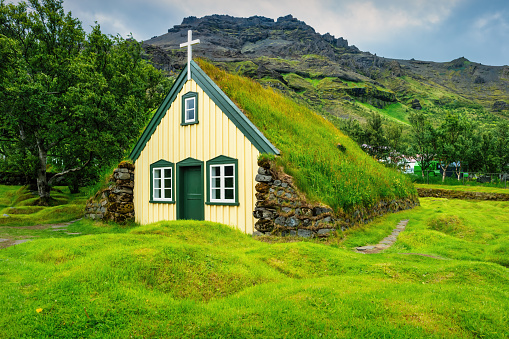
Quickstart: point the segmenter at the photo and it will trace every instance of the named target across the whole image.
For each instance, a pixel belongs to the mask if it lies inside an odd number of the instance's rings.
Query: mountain
[[[143,46],[148,56],[158,68],[171,72],[179,71],[186,63],[186,51],[178,46],[187,39],[187,30],[193,30],[193,38],[200,39],[201,43],[193,47],[193,55],[203,57],[232,72],[253,78],[263,84],[277,89],[299,101],[304,101],[317,110],[341,118],[351,117],[361,120],[376,111],[388,119],[406,123],[410,110],[421,109],[439,120],[446,112],[460,111],[472,119],[486,123],[509,118],[509,66],[489,66],[469,61],[463,57],[444,63],[426,61],[389,59],[361,51],[342,37],[337,38],[329,34],[319,34],[310,26],[289,15],[275,20],[259,16],[240,18],[223,15],[213,15],[200,18],[192,17],[185,18],[181,24],[169,29],[167,33],[144,42]]]

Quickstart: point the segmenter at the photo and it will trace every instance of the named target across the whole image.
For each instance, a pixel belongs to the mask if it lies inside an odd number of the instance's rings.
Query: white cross
[[[197,44],[201,42],[199,41],[201,40],[197,39],[193,41],[192,38],[192,30],[188,30],[188,41],[185,43],[180,44],[180,48],[185,47],[187,47],[188,57],[188,70],[187,75],[188,75],[187,79],[190,80],[191,78],[191,72],[190,63],[192,59],[192,50],[191,46],[194,44]]]

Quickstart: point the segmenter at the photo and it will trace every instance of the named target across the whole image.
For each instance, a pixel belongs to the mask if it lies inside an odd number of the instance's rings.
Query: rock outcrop
[[[171,28],[163,35],[154,37],[142,43],[149,57],[157,68],[173,73],[183,68],[186,63],[186,51],[179,46],[187,37],[187,30],[193,29],[193,37],[200,39],[201,43],[193,47],[193,55],[204,57],[230,70],[262,81],[269,86],[286,91],[299,91],[285,87],[285,79],[286,74],[305,74],[304,78],[318,80],[329,77],[388,88],[398,98],[418,96],[418,92],[412,93],[412,89],[405,85],[404,76],[426,85],[436,84],[469,100],[473,100],[491,110],[496,101],[505,100],[509,94],[509,87],[506,80],[509,70],[508,66],[488,66],[470,61],[463,57],[447,62],[437,62],[412,60],[398,60],[381,57],[368,52],[362,52],[342,37],[337,38],[329,33],[319,34],[312,27],[290,15],[275,20],[259,16],[240,18],[224,15],[213,15],[200,18],[194,17],[185,18],[182,23]],[[341,111],[336,108],[337,99],[319,91],[310,91],[301,97],[315,107],[321,107],[337,116],[341,116]],[[371,96],[366,102],[371,103],[380,108],[391,102]]]
[[[348,41],[342,38],[336,38],[328,33],[321,36],[310,26],[289,15],[275,20],[259,16],[255,16],[248,18],[237,18],[226,15],[212,15],[200,18],[192,17],[186,17],[180,25],[176,25],[165,34],[148,40],[144,44],[145,46],[152,45],[161,47],[167,50],[178,50],[183,37],[187,37],[187,30],[192,29],[193,35],[201,40],[201,44],[194,47],[195,54],[217,61],[231,61],[235,59],[250,58],[262,56],[278,57],[284,55],[291,55],[316,54],[334,58],[336,49],[358,51],[348,46]],[[179,57],[179,62],[183,64],[186,60]]]
[[[509,110],[509,104],[507,102],[499,100],[499,101],[494,102],[493,106],[493,110],[496,111]]]
[[[422,108],[420,101],[417,99],[413,99],[415,100],[412,100],[411,104],[411,108],[417,110],[421,110]]]

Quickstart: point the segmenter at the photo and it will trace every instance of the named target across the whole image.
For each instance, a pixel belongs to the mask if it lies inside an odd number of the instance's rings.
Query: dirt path
[[[398,236],[400,232],[404,231],[407,224],[409,220],[405,219],[400,221],[390,235],[385,238],[375,245],[368,245],[356,248],[356,252],[361,253],[365,253],[369,254],[378,253],[392,246],[396,241]]]
[[[406,220],[401,220],[393,231],[389,236],[385,238],[376,245],[368,245],[356,248],[356,252],[360,253],[371,254],[378,253],[392,246],[396,241],[399,234],[400,233],[405,230],[407,224],[410,219],[404,219]],[[449,260],[449,259],[437,256],[427,254],[417,253],[398,253],[404,255],[412,255],[423,256],[436,259],[445,260]]]
[[[72,232],[68,232],[67,227],[75,222],[76,222],[82,219],[77,219],[69,222],[54,224],[40,224],[32,226],[4,226],[0,228],[28,229],[41,230],[50,229],[55,232],[63,232],[69,235],[79,235],[82,233]],[[24,236],[18,236],[14,237],[4,236],[0,239],[0,249],[6,248],[27,242],[38,236],[31,236],[28,235]]]

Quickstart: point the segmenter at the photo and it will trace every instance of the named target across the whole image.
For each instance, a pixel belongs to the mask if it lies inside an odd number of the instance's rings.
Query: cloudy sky
[[[403,59],[414,59],[444,62],[463,56],[472,61],[490,65],[509,65],[509,0],[503,0],[260,0],[195,0],[191,1],[173,0],[64,0],[64,8],[82,21],[84,27],[89,27],[96,21],[101,25],[103,32],[125,36],[131,32],[137,40],[145,40],[166,33],[168,28],[181,23],[183,18],[189,16],[200,17],[213,14],[225,14],[242,17],[260,15],[275,19],[290,14],[311,26],[318,32],[323,34],[328,32],[337,37],[343,37],[360,49],[385,57]]]

